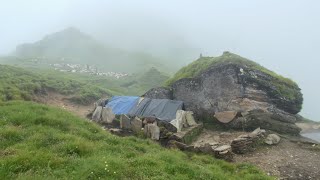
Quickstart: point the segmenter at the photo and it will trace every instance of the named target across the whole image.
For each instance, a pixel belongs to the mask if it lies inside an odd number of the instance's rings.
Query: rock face
[[[115,118],[115,114],[113,114],[112,109],[108,107],[103,107],[101,115],[101,123],[107,123],[111,124]]]
[[[131,120],[128,116],[124,115],[121,115],[120,118],[120,128],[122,129],[131,130],[132,126],[131,125]]]
[[[173,95],[171,89],[169,88],[160,87],[158,88],[154,88],[148,91],[144,96],[149,98],[156,99],[173,99]]]
[[[237,113],[236,111],[225,111],[221,112],[216,112],[214,116],[217,120],[223,123],[228,123],[230,122],[236,117]]]
[[[100,122],[101,120],[101,116],[103,107],[101,106],[97,106],[99,107],[96,107],[95,111],[94,111],[92,116],[92,120],[96,122]]]
[[[159,127],[155,124],[147,124],[144,128],[144,132],[147,137],[152,139],[153,140],[159,140],[160,136],[160,131]]]
[[[238,112],[241,116],[237,117],[226,125],[231,128],[253,130],[258,127],[273,130],[282,133],[298,134],[300,129],[293,124],[297,121],[295,115],[301,110],[303,98],[298,86],[285,78],[279,77],[271,72],[248,60],[249,64],[242,58],[240,63],[236,60],[233,64],[233,58],[239,58],[239,56],[226,52],[220,58],[222,63],[217,63],[213,66],[210,66],[194,77],[190,78],[182,78],[172,83],[169,88],[155,88],[147,92],[144,96],[152,98],[164,98],[184,101],[186,110],[194,112],[197,118],[201,120],[212,121],[216,121],[215,114],[228,111]],[[260,113],[266,118],[262,118],[259,114]]]

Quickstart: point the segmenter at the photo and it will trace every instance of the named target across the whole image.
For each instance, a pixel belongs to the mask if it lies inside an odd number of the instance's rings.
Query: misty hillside
[[[49,73],[45,74],[42,72],[34,72],[20,68],[4,65],[0,65],[0,101],[21,100],[35,100],[42,96],[46,96],[48,91],[53,91],[65,95],[70,95],[70,100],[74,101],[81,104],[86,104],[91,102],[96,99],[108,94],[112,92],[105,88],[101,88],[95,85],[87,83],[84,80],[72,78],[67,76]]]
[[[110,71],[127,72],[129,73],[136,72],[153,67],[156,67],[162,70],[168,70],[165,66],[161,64],[161,60],[144,53],[136,52],[130,52],[110,47],[91,37],[90,35],[86,34],[75,28],[67,28],[65,30],[48,35],[36,42],[32,43],[28,43],[17,46],[16,50],[13,54],[19,58],[26,59],[33,59],[41,62],[54,63],[73,63],[94,65],[102,69]]]
[[[152,68],[140,74],[138,74],[132,77],[130,77],[124,80],[124,82],[122,82],[120,86],[125,89],[129,89],[130,91],[125,94],[132,95],[137,95],[139,96],[145,93],[151,87],[157,87],[162,85],[165,81],[169,79],[169,76],[164,73],[161,72],[155,68]]]
[[[59,72],[52,70],[43,70],[35,68],[22,68],[6,65],[0,65],[0,101],[19,100],[34,100],[41,96],[47,96],[47,91],[52,91],[69,97],[73,101],[80,104],[87,104],[106,95],[141,95],[151,88],[156,87],[164,83],[169,77],[163,73],[154,68],[148,70],[125,78],[116,80],[110,77],[104,77],[87,75],[83,74],[63,72]]]

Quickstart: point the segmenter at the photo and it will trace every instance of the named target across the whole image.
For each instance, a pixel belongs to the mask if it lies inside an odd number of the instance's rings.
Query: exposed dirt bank
[[[93,103],[88,105],[82,105],[76,104],[68,100],[73,97],[72,96],[68,96],[57,93],[52,91],[48,91],[46,95],[36,97],[36,101],[47,105],[61,108],[73,113],[78,116],[84,118],[88,117],[87,116],[92,110],[94,108]]]

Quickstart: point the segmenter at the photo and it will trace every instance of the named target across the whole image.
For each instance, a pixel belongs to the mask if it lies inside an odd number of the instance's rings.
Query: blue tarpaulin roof
[[[179,110],[183,109],[183,103],[184,102],[180,101],[165,99],[158,99],[142,98],[134,96],[114,96],[108,102],[106,106],[111,108],[114,114],[119,115],[124,114],[134,116],[146,117],[150,117],[155,116],[157,119],[166,121],[170,121],[176,118],[176,114],[177,110]]]
[[[183,107],[183,103],[184,102],[180,101],[165,99],[154,99],[144,98],[140,103],[135,106],[129,111],[129,115],[139,116],[144,117],[150,117],[155,116],[157,119],[166,121],[170,121],[176,118],[176,114],[177,110],[181,110]]]
[[[131,109],[136,105],[137,105],[138,101],[140,97],[132,96],[115,96],[110,99],[112,100],[109,100],[107,105],[105,106],[111,108],[114,114],[119,115],[124,114],[128,114]]]

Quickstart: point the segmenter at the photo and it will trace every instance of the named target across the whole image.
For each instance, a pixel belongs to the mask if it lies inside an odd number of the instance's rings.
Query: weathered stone
[[[154,117],[145,117],[143,121],[143,124],[151,124],[157,121],[158,120]]]
[[[219,159],[223,159],[227,161],[232,161],[233,159],[233,154],[231,150],[231,146],[229,145],[223,145],[221,146],[220,146],[216,148],[213,149],[214,155],[215,157]]]
[[[122,129],[131,130],[132,126],[131,125],[131,121],[129,117],[125,115],[121,115],[120,118],[120,128]]]
[[[194,126],[197,125],[197,124],[193,116],[194,113],[191,111],[186,111],[186,116],[185,114],[187,124],[190,126]]]
[[[184,128],[188,127],[188,125],[186,121],[186,112],[182,110],[178,110],[176,113],[176,119],[172,120],[170,123],[177,128],[177,132],[181,132],[183,127],[186,127]]]
[[[223,123],[228,123],[230,122],[236,117],[237,113],[236,111],[225,111],[221,112],[216,112],[214,116],[217,120]]]
[[[110,130],[109,128],[109,132],[116,135],[121,136],[123,132],[121,129],[113,128],[111,128]]]
[[[229,145],[224,145],[220,146],[214,149],[214,151],[221,152],[228,151],[226,150],[231,150],[231,146]]]
[[[232,152],[239,154],[245,154],[245,153],[253,151],[253,141],[249,139],[245,138],[237,138],[235,139],[231,142]]]
[[[197,124],[197,125],[187,128],[180,132],[175,133],[169,138],[187,144],[193,143],[192,142],[193,140],[198,137],[198,135],[202,132],[203,128],[203,124]]]
[[[213,149],[211,145],[207,143],[208,144],[205,144],[197,148],[201,151],[200,152],[207,154],[209,154],[213,155],[214,153]]]
[[[145,135],[149,138],[153,139],[154,140],[159,140],[160,138],[160,130],[158,126],[154,124],[147,124],[146,126],[145,124],[144,131]]]
[[[105,107],[102,109],[101,120],[102,123],[106,123],[111,124],[115,118],[115,114],[113,113],[111,108],[107,107]]]
[[[163,121],[158,121],[158,124],[156,124],[160,127],[161,127],[165,128],[168,132],[176,133],[177,132],[177,128],[170,123],[171,122]]]
[[[263,129],[260,129],[260,127],[256,129],[248,135],[251,137],[255,137],[262,136],[267,132]]]
[[[131,121],[132,129],[134,132],[140,132],[142,128],[142,120],[140,118],[136,117]]]
[[[98,108],[97,106],[92,116],[92,120],[96,122],[100,122],[101,120],[102,106],[98,106]]]
[[[293,83],[287,83],[279,84],[281,80],[264,71],[254,68],[250,64],[242,63],[232,63],[233,57],[239,57],[228,52],[220,58],[229,61],[223,61],[211,66],[204,70],[198,75],[192,78],[183,78],[172,83],[170,88],[164,88],[166,91],[165,95],[157,93],[162,88],[152,89],[145,94],[146,97],[157,98],[167,98],[184,101],[185,109],[194,112],[197,119],[209,120],[214,121],[213,115],[218,112],[231,111],[240,112],[244,118],[240,117],[232,121],[232,117],[221,120],[226,122],[231,121],[225,125],[230,128],[252,130],[258,127],[283,133],[294,134],[299,134],[300,129],[294,124],[298,118],[294,116],[301,110],[302,100],[302,95],[298,86]],[[256,115],[268,116],[259,119],[255,117],[250,113],[257,110],[261,111]],[[283,88],[289,93],[282,93]]]
[[[278,135],[274,134],[269,134],[266,139],[265,142],[266,144],[271,145],[275,145],[279,143],[281,139]]]
[[[153,99],[172,99],[173,97],[172,92],[170,88],[162,87],[157,87],[159,88],[154,88],[150,90],[143,95],[143,97],[147,97]]]
[[[108,100],[107,98],[102,98],[100,99],[94,103],[94,108],[95,108],[99,106],[105,107],[106,103]]]
[[[291,134],[296,135],[300,133],[301,129],[293,123],[285,122],[279,119],[276,119],[277,116],[274,116],[274,114],[270,112],[265,112],[261,110],[253,110],[248,113],[245,117],[241,117],[236,119],[228,124],[228,126],[232,127],[234,129],[239,129],[243,130],[251,131],[257,128],[258,127],[260,127],[264,129],[272,130],[279,133]]]
[[[245,154],[245,153],[253,151],[258,144],[258,143],[264,136],[265,130],[260,130],[262,129],[258,128],[252,132],[248,134],[241,135],[237,138],[232,141],[231,144],[232,152],[239,154]]]

